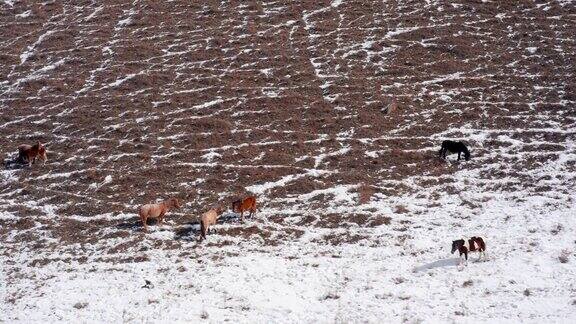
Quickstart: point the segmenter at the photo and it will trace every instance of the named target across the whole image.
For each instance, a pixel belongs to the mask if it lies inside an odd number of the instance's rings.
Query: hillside
[[[576,5],[571,1],[202,1],[37,1],[1,0],[0,7],[0,147],[4,159],[12,159],[21,143],[47,142],[49,162],[28,168],[0,170],[0,322],[176,322],[233,320],[243,322],[572,322],[576,321],[576,193]],[[247,193],[258,195],[258,214],[243,223],[229,210],[205,242],[198,242],[197,216],[215,204],[226,204]],[[167,223],[143,232],[136,213],[138,206],[172,196],[182,198],[185,206],[168,214]],[[488,259],[458,268],[456,254],[450,255],[451,240],[476,235],[486,238]],[[472,151],[471,161],[439,160],[437,154],[443,139],[464,140]]]

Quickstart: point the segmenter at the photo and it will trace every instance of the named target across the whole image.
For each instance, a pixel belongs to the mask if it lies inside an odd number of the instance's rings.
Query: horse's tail
[[[202,219],[200,222],[201,231],[201,235],[202,239],[206,239],[206,235],[207,229],[204,221]]]
[[[145,219],[144,218],[144,216],[143,207],[141,206],[137,208],[136,212],[141,220]]]

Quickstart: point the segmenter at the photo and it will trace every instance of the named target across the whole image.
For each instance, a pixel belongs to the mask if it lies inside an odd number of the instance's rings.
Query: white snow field
[[[385,0],[219,1],[172,0],[36,1],[0,1],[0,148],[5,162],[14,159],[19,144],[41,141],[48,147],[48,163],[19,168],[8,166],[0,170],[0,323],[220,323],[576,323],[576,4],[572,1],[389,1]],[[243,223],[228,209],[205,241],[199,242],[197,216],[216,204],[229,208],[232,200],[255,193],[259,210]],[[149,223],[149,233],[142,232],[137,206],[174,196],[183,200],[183,208],[169,211],[164,224]],[[465,265],[450,250],[453,239],[481,235],[488,246],[485,260],[472,253]],[[446,139],[463,140],[471,150],[471,160],[438,159],[439,144]]]

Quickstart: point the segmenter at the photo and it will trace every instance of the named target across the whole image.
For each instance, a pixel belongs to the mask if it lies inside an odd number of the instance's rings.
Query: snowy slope
[[[25,169],[0,171],[0,322],[225,322],[453,322],[570,323],[576,321],[576,219],[576,148],[575,7],[572,1],[525,2],[487,1],[307,1],[289,2],[237,1],[196,3],[188,1],[0,2],[0,145],[5,158],[12,158],[18,143],[48,142],[48,164]],[[199,244],[197,216],[216,203],[226,204],[246,193],[258,194],[259,212],[243,224],[229,210],[206,241]],[[168,215],[166,223],[143,234],[135,211],[139,205],[176,195],[186,204]],[[477,262],[474,254],[467,266],[459,267],[449,248],[453,239],[480,234],[486,241],[488,259]],[[439,160],[436,155],[442,139],[464,140],[472,150],[471,161]],[[395,100],[396,111],[383,112]]]

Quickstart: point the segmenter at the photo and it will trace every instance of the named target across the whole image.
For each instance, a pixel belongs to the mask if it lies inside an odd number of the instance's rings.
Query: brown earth
[[[265,3],[260,1],[209,1],[199,4],[189,1],[60,1],[42,4],[26,1],[0,5],[0,147],[5,158],[12,158],[19,143],[48,142],[49,163],[15,171],[16,181],[3,181],[0,187],[1,210],[17,217],[0,220],[0,241],[5,249],[23,240],[40,249],[76,250],[77,245],[101,243],[109,255],[137,249],[142,235],[135,214],[136,206],[170,196],[184,198],[186,206],[167,217],[177,232],[195,236],[189,224],[208,206],[245,194],[247,187],[279,180],[292,174],[300,177],[260,194],[261,212],[252,225],[224,230],[218,234],[272,245],[300,237],[308,227],[333,228],[388,226],[403,228],[393,215],[371,216],[363,211],[345,216],[329,210],[336,205],[334,194],[319,194],[304,202],[297,197],[314,191],[348,185],[358,207],[379,199],[423,191],[431,198],[460,191],[450,174],[462,169],[479,170],[486,192],[513,191],[520,187],[539,192],[555,189],[526,171],[561,158],[575,138],[575,7],[569,4],[508,1],[464,1],[447,3],[348,1],[335,8],[327,1],[298,1]],[[464,139],[471,147],[473,159],[466,163],[442,162],[435,157],[440,141],[444,138]],[[361,241],[362,233],[348,232],[344,235],[329,234],[319,241],[329,244]],[[48,236],[57,239],[62,246],[38,245]],[[408,206],[396,206],[396,215],[412,214]],[[393,100],[398,106],[392,113],[382,112]],[[294,224],[284,224],[284,217],[299,217]],[[300,209],[302,214],[282,214],[289,208]],[[572,161],[564,166],[574,172],[576,165]],[[178,248],[164,241],[159,248]],[[310,169],[326,173],[310,176]],[[574,178],[561,179],[569,187]],[[414,183],[401,182],[409,178],[417,179]],[[30,16],[17,16],[30,10]],[[90,218],[107,213],[109,217]],[[471,201],[464,208],[475,208]]]

